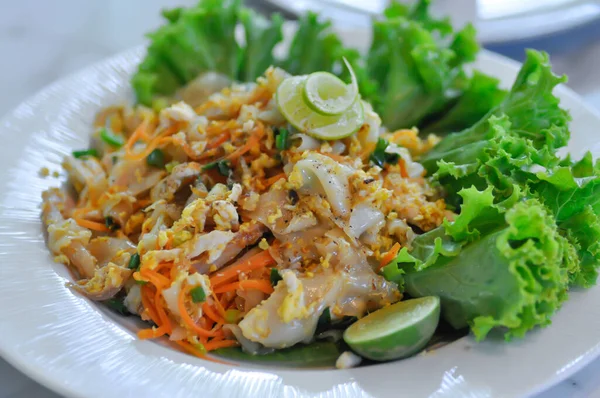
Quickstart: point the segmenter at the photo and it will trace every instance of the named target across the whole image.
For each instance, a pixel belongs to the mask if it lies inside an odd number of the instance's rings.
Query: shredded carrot
[[[224,324],[226,323],[224,319],[213,311],[212,307],[206,303],[204,303],[202,307],[208,318],[218,324]]]
[[[228,140],[229,140],[231,136],[229,132],[225,132],[217,138],[207,144],[206,148],[209,149],[217,148]]]
[[[169,286],[171,281],[166,277],[154,271],[150,270],[146,268],[142,268],[139,272],[140,277],[146,280],[154,285],[157,289],[161,290]]]
[[[149,296],[152,294],[150,286],[145,285],[141,287],[141,296],[142,304],[144,308],[148,313],[152,321],[156,324],[160,323],[159,317],[154,308],[153,299]]]
[[[151,199],[147,198],[149,199],[144,199],[138,200],[135,202],[135,206],[139,209],[140,208],[144,208],[152,204],[153,203]]]
[[[402,158],[400,158],[398,164],[400,168],[400,173],[403,178],[407,178],[409,177],[408,173],[406,169],[406,163],[404,159]]]
[[[125,151],[127,155],[131,154],[131,149],[136,142],[144,136],[147,137],[146,131],[149,125],[149,120],[145,118],[136,129],[129,138],[124,146]]]
[[[216,335],[216,332],[211,330],[207,330],[203,328],[196,324],[187,311],[184,300],[187,293],[187,289],[181,288],[178,297],[178,308],[181,314],[182,319],[185,323],[188,326],[195,332],[201,336],[208,337],[212,337]]]
[[[245,290],[248,289],[254,289],[259,290],[266,294],[270,294],[273,292],[273,288],[269,280],[244,280],[220,286],[214,289],[215,293],[223,293],[234,290],[239,289]]]
[[[227,156],[226,158],[232,161],[237,159],[244,154],[260,144],[260,140],[264,134],[264,130],[263,125],[259,123],[254,129],[252,134],[245,144]]]
[[[208,343],[204,344],[204,346],[207,351],[211,351],[220,348],[228,347],[239,346],[238,342],[234,340],[223,340],[219,341],[209,341]]]
[[[390,263],[397,255],[399,251],[401,246],[400,243],[396,242],[388,252],[381,258],[380,263],[380,267],[378,268],[381,268]]]
[[[191,344],[183,340],[175,341],[175,343],[181,347],[187,352],[202,359],[207,360],[218,363],[228,365],[234,365],[228,362],[217,359],[213,357],[207,356],[200,350],[196,348]],[[205,348],[206,351],[210,351],[209,350]]]
[[[80,218],[75,218],[76,223],[80,226],[88,229],[100,232],[110,232],[110,229],[105,225],[101,223],[88,220]]]
[[[155,303],[156,309],[160,319],[161,319],[161,326],[165,327],[166,331],[165,333],[170,334],[172,331],[172,326],[170,318],[169,318],[164,309],[162,305],[159,305],[161,298],[162,290],[157,290],[156,294],[155,295]]]
[[[213,290],[212,295],[213,299],[215,303],[215,306],[221,315],[222,316],[224,317],[225,315],[225,311],[214,291]]]
[[[217,273],[211,279],[210,277],[211,286],[215,287],[222,283],[230,281],[238,277],[241,272],[249,272],[253,270],[269,266],[276,262],[267,250],[260,252],[253,256],[245,260],[236,262]]]
[[[266,188],[270,186],[276,182],[281,179],[285,179],[287,178],[285,173],[281,173],[279,174],[278,174],[265,180],[265,184],[264,182],[265,188]]]

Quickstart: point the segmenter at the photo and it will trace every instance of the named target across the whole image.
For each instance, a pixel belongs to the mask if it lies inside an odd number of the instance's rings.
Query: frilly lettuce
[[[415,250],[401,252],[397,259],[383,270],[383,274],[400,283],[411,296],[438,295],[442,300],[442,314],[449,323],[457,328],[469,325],[477,338],[482,340],[493,327],[507,328],[506,337],[521,336],[532,327],[548,325],[552,315],[566,298],[569,285],[589,287],[595,283],[600,259],[600,163],[593,164],[590,153],[577,162],[557,157],[557,150],[567,144],[569,137],[568,123],[570,118],[567,112],[559,107],[559,101],[552,93],[553,88],[565,79],[553,74],[546,54],[528,50],[527,58],[511,90],[501,103],[470,128],[447,136],[421,160],[444,193],[447,203],[460,211],[454,222],[446,220],[442,227],[417,237],[413,243]],[[450,252],[441,249],[449,246],[461,248]]]
[[[568,126],[570,119],[569,113],[560,107],[558,98],[552,94],[553,88],[558,84],[566,81],[566,77],[559,77],[553,74],[547,54],[528,49],[526,59],[509,93],[500,104],[490,110],[488,114],[472,126],[460,132],[449,135],[421,159],[422,163],[430,173],[437,171],[438,161],[457,156],[457,152],[466,152],[461,158],[477,159],[476,153],[483,149],[489,140],[497,136],[490,121],[494,116],[500,117],[505,115],[510,122],[512,129],[519,137],[529,140],[536,151],[541,162],[552,155],[557,149],[566,145],[570,136]]]
[[[473,187],[459,192],[464,200],[462,211],[453,223],[448,222],[437,229],[417,237],[413,243],[415,248],[410,252],[401,252],[395,262],[385,267],[384,274],[401,274],[401,280],[407,293],[415,297],[433,295],[441,297],[444,319],[455,328],[470,326],[477,339],[483,339],[493,327],[507,328],[506,337],[521,336],[528,330],[538,325],[543,326],[549,324],[551,316],[565,299],[569,280],[570,265],[573,261],[567,240],[561,236],[555,221],[542,204],[532,199],[517,201],[518,194],[499,204],[494,204],[494,197],[491,188],[480,191]]]
[[[196,7],[168,10],[163,13],[168,23],[148,35],[151,41],[146,55],[132,81],[139,103],[148,105],[156,95],[168,96],[173,94],[176,90],[202,73],[210,71],[218,72],[234,80],[252,81],[262,74],[267,67],[274,63],[273,48],[282,38],[282,17],[276,14],[269,21],[251,10],[242,8],[240,0],[201,0]],[[239,22],[244,26],[245,36],[245,45],[240,47],[235,37],[235,29]]]

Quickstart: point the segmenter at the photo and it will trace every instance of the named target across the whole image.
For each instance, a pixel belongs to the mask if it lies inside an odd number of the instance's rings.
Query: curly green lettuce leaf
[[[176,90],[205,72],[218,72],[233,80],[252,81],[262,74],[266,68],[274,63],[273,49],[282,39],[282,29],[283,19],[277,13],[269,20],[241,6],[241,0],[201,0],[197,6],[189,8],[178,8],[164,11],[163,16],[167,19],[168,23],[148,35],[151,41],[146,55],[132,81],[138,101],[149,106],[155,96],[168,96],[174,94]],[[245,44],[241,47],[234,36],[237,24],[242,24],[245,32]]]
[[[447,20],[435,20],[428,13],[429,1],[419,1],[412,10],[394,2],[384,13],[386,19],[373,22],[373,41],[367,57],[367,73],[377,90],[376,94],[367,99],[371,101],[382,119],[385,126],[391,129],[416,126],[427,117],[440,111],[460,95],[469,83],[463,69],[464,64],[473,60],[478,49],[473,28],[469,25],[449,39],[452,29]]]
[[[479,148],[496,135],[489,122],[491,117],[495,116],[506,115],[510,121],[513,130],[521,137],[530,141],[538,153],[537,157],[541,159],[551,158],[557,149],[566,145],[570,135],[568,128],[569,114],[559,106],[559,99],[552,94],[554,87],[558,84],[566,81],[566,77],[560,77],[553,75],[547,54],[528,49],[526,59],[510,91],[503,101],[493,109],[484,117],[468,129],[448,135],[435,147],[422,158],[421,162],[430,173],[437,171],[439,160],[448,161],[448,157],[465,148]],[[464,158],[471,157],[471,164],[480,152],[476,150],[462,156]]]
[[[283,38],[282,27],[284,21],[280,14],[273,14],[270,21],[250,9],[242,9],[239,16],[244,28],[246,44],[241,66],[236,79],[247,82],[256,80],[270,66],[275,64],[273,49]]]
[[[419,130],[423,133],[447,134],[453,132],[460,131],[471,126],[487,114],[489,110],[497,106],[505,97],[506,91],[499,88],[499,80],[483,73],[479,71],[474,71],[473,75],[469,82],[469,86],[450,108],[443,111],[441,115],[435,115],[431,117],[432,122],[426,123],[424,127]]]
[[[343,51],[343,45],[341,40],[333,31],[331,21],[322,21],[317,13],[309,12],[301,17],[298,22],[298,28],[291,42],[288,58],[281,63],[282,68],[294,75],[298,75],[311,73],[315,71],[333,71],[335,63],[341,61],[341,55]]]
[[[550,322],[550,318],[566,298],[569,276],[574,263],[572,245],[562,236],[552,217],[538,201],[530,200],[500,204],[494,204],[491,190],[480,191],[472,188],[461,192],[465,199],[462,212],[453,223],[448,223],[434,231],[418,236],[412,244],[424,247],[433,246],[435,240],[453,241],[459,252],[453,251],[450,256],[438,251],[412,251],[409,258],[404,254],[394,265],[403,272],[402,279],[406,293],[416,297],[431,295],[439,296],[442,301],[442,317],[456,329],[470,326],[477,339],[482,340],[492,328],[501,327],[506,328],[506,338],[523,336],[526,332],[536,326],[545,326]]]

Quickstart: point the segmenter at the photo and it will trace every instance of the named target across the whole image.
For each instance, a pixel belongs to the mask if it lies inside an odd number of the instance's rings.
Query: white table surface
[[[143,43],[143,34],[160,24],[159,10],[164,7],[196,3],[192,0],[23,0],[16,1],[0,0],[0,114],[4,114],[44,86],[65,75],[122,50]],[[591,103],[600,109],[600,74],[596,73],[600,60],[600,41],[566,54],[553,56],[556,71],[570,75],[569,86],[582,95]],[[600,360],[597,360],[577,374],[535,398],[600,397]],[[0,398],[55,398],[59,396],[28,378],[0,358]]]

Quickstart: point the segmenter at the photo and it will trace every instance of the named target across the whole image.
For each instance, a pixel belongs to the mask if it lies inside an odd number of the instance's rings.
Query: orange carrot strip
[[[276,182],[281,179],[286,179],[287,177],[285,173],[281,173],[279,174],[278,174],[265,180],[265,188],[269,187],[270,186]]]
[[[165,333],[170,334],[172,331],[172,326],[171,321],[160,302],[162,290],[157,290],[157,291],[155,295],[155,306],[163,327],[165,327],[166,331]]]
[[[390,263],[397,255],[399,251],[401,246],[400,243],[396,242],[388,252],[381,258],[380,263],[380,268],[381,268]]]
[[[210,280],[212,286],[214,287],[222,283],[227,282],[238,277],[241,272],[249,272],[253,270],[269,266],[275,263],[275,261],[267,249],[266,251],[262,251],[251,257],[243,261],[239,261],[227,267],[221,271],[216,273]]]
[[[211,351],[220,348],[236,346],[240,345],[237,341],[233,340],[222,340],[220,341],[209,341],[208,343],[204,344],[206,351]]]
[[[149,123],[148,119],[145,118],[135,130],[129,138],[126,143],[124,147],[125,148],[126,154],[130,154],[130,151],[133,145],[141,138],[142,138],[142,135],[147,136],[146,131],[148,127]]]
[[[229,132],[225,132],[217,138],[207,144],[206,148],[209,149],[217,148],[218,147],[228,140],[229,140],[231,136]]]
[[[224,319],[213,311],[212,307],[211,307],[206,303],[204,303],[202,308],[207,317],[211,320],[218,324],[224,324],[226,323]]]
[[[110,229],[103,224],[96,222],[80,218],[75,218],[76,223],[80,226],[88,229],[100,232],[110,232]]]
[[[402,158],[400,158],[398,164],[400,168],[400,173],[403,178],[407,178],[409,177],[408,173],[406,169],[406,163],[404,159]]]
[[[159,324],[160,320],[158,315],[155,310],[154,305],[149,296],[151,294],[149,286],[144,285],[141,289],[141,296],[143,308],[147,310],[149,315],[151,319],[155,324]]]
[[[215,331],[205,329],[196,324],[187,311],[184,300],[185,296],[187,293],[187,289],[181,288],[178,297],[178,307],[181,314],[182,319],[185,323],[187,325],[195,332],[201,336],[206,337],[211,337],[215,336]]]
[[[147,339],[156,338],[164,335],[165,334],[169,333],[167,328],[164,325],[157,328],[151,328],[139,330],[137,334],[139,339]]]
[[[222,316],[224,317],[225,313],[225,311],[214,291],[213,290],[212,295],[213,299],[215,303],[215,306],[221,315]]]
[[[223,293],[234,290],[239,289],[245,290],[250,289],[254,289],[259,290],[266,294],[270,294],[273,292],[273,288],[269,280],[244,280],[220,286],[214,289],[214,293]]]

